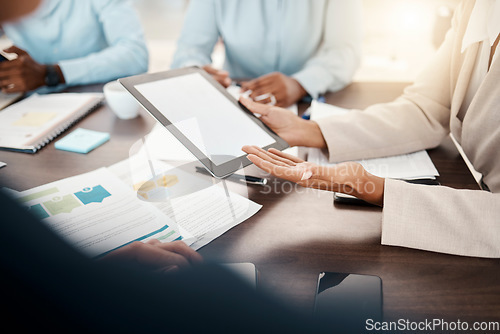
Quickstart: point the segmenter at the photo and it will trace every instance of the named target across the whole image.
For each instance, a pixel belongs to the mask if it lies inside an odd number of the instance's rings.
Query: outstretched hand
[[[333,166],[322,166],[314,164],[272,148],[266,151],[256,146],[245,146],[241,149],[248,154],[248,159],[253,162],[256,166],[273,175],[280,178],[297,183],[301,186],[349,194],[366,201],[381,206],[383,205],[384,184],[385,180],[370,174],[365,170],[361,164],[354,162],[349,162],[343,163]]]

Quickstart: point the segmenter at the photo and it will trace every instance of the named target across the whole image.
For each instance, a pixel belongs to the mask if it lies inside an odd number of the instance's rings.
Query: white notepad
[[[22,152],[33,153],[48,143],[87,114],[93,111],[99,106],[103,99],[102,94],[90,93],[61,93],[57,94],[40,95],[35,94],[15,104],[8,107],[0,112],[0,149],[12,150]]]

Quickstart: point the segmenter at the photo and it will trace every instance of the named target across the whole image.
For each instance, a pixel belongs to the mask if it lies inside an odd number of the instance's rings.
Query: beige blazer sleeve
[[[386,180],[382,227],[382,244],[387,245],[407,247],[451,254],[492,258],[500,258],[500,195],[484,191],[464,190],[458,190],[441,186],[430,186],[411,184],[402,181]]]
[[[337,162],[404,154],[438,146],[449,131],[451,96],[452,92],[450,79],[451,59],[450,55],[457,41],[457,16],[454,17],[452,29],[447,33],[445,40],[432,60],[418,77],[413,85],[407,88],[402,96],[393,102],[375,105],[364,110],[352,110],[347,115],[325,118],[317,121],[327,144],[330,162]]]

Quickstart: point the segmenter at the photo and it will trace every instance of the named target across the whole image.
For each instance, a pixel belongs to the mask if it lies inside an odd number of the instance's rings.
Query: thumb
[[[13,46],[10,47],[6,49],[4,49],[4,52],[9,53],[14,53],[18,55],[19,56],[23,55],[27,55],[28,53],[24,50],[17,47],[13,45]]]
[[[249,99],[242,97],[241,96],[239,100],[242,105],[243,105],[249,110],[254,113],[255,113],[259,114],[263,116],[267,116],[270,112],[271,106],[259,103],[257,103]]]

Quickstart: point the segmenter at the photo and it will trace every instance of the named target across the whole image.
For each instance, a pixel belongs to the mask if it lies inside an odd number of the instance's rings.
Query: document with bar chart
[[[136,194],[104,167],[92,172],[61,180],[16,194],[17,199],[35,216],[48,225],[51,229],[78,249],[91,256],[98,256],[136,240],[142,240],[155,236],[165,242],[171,241],[182,238],[174,222],[159,210],[149,203],[138,200]]]

